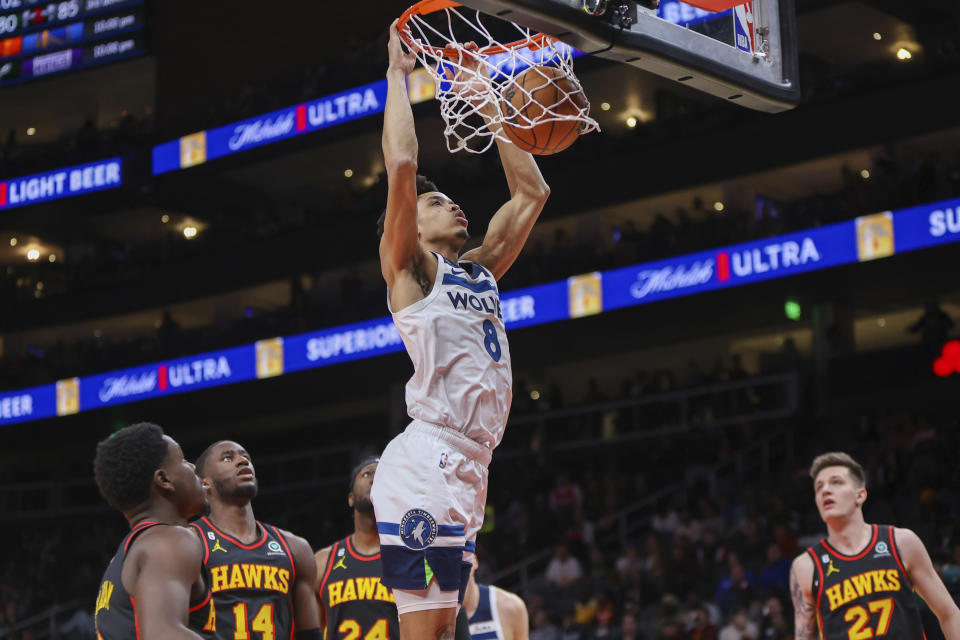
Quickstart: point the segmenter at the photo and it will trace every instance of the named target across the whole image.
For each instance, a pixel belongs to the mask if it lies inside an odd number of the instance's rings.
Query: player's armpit
[[[916,591],[924,600],[939,620],[944,635],[947,640],[960,640],[960,611],[935,570],[929,555],[920,539],[912,530],[896,528],[894,532],[894,540],[902,558],[905,570]]]
[[[304,539],[283,530],[284,536],[288,544],[293,558],[296,574],[292,589],[295,625],[296,630],[310,630],[320,627],[320,620],[316,593],[317,577],[317,563],[309,543]]]
[[[139,541],[136,557],[139,569],[136,580],[130,591],[134,601],[139,632],[138,637],[142,640],[198,640],[202,637],[190,630],[188,624],[191,589],[200,576],[203,555],[200,541],[194,533],[183,527],[172,526],[168,527],[156,527],[143,539]]]
[[[792,565],[790,573],[790,592],[794,609],[795,625],[795,640],[815,640],[819,637],[816,616],[816,605],[811,590],[814,569],[813,560],[805,553],[795,559]]]

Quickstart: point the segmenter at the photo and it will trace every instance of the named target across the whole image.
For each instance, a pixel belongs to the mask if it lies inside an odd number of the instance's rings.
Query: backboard
[[[629,64],[749,108],[769,112],[778,112],[792,108],[799,100],[794,0],[755,0],[723,11],[713,12],[674,0],[507,0],[460,0],[464,6],[549,34],[585,53]]]

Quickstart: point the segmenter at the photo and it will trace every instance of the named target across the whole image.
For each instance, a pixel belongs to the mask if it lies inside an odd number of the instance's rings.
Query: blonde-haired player
[[[960,640],[960,611],[936,573],[925,547],[913,531],[886,525],[866,524],[862,510],[867,494],[863,467],[845,452],[831,452],[815,457],[810,470],[818,510],[827,527],[827,537],[795,559],[791,568],[790,586],[795,612],[795,640],[863,640],[882,637],[886,640],[919,640],[924,635],[914,591],[924,599],[938,618],[946,640]]]
[[[383,134],[383,149],[388,181],[387,206],[381,221],[380,262],[393,318],[415,368],[406,388],[406,404],[412,422],[383,452],[371,492],[380,537],[384,584],[393,589],[404,640],[441,640],[454,637],[455,619],[466,586],[477,532],[482,524],[491,454],[502,438],[511,405],[512,377],[510,354],[501,313],[497,282],[516,260],[550,192],[532,156],[501,140],[497,144],[510,196],[492,218],[481,246],[459,256],[467,237],[467,216],[455,201],[418,176],[418,145],[405,80],[414,67],[415,57],[404,49],[395,22],[390,29],[388,83]]]

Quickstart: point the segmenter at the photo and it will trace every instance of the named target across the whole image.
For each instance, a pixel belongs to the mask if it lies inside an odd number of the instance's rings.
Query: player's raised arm
[[[420,251],[417,234],[417,200],[416,183],[418,147],[414,126],[414,121],[406,86],[407,75],[412,71],[416,60],[412,53],[405,51],[395,22],[390,26],[389,53],[389,65],[387,73],[388,89],[385,108],[382,144],[388,183],[388,195],[380,247],[381,270],[387,285],[391,287],[398,272],[409,269],[415,257]]]
[[[937,617],[946,640],[960,640],[960,611],[940,578],[936,573],[928,553],[919,537],[910,529],[896,528],[894,532],[895,542],[901,553],[905,570],[916,591],[924,600]]]
[[[500,279],[510,268],[522,249],[551,192],[532,155],[497,136],[497,146],[511,197],[495,214],[489,224],[481,246],[464,254],[463,259],[473,261],[486,267],[496,279]],[[490,122],[491,129],[499,134],[500,124]],[[488,103],[479,112],[484,113],[496,107]]]
[[[156,527],[154,531],[146,532],[135,553],[139,570],[135,584],[130,591],[135,607],[137,621],[138,637],[144,640],[200,640],[201,636],[188,629],[189,606],[192,586],[199,578],[203,556],[201,545],[195,534],[182,527],[172,526],[168,527]]]
[[[794,610],[795,624],[795,640],[815,640],[819,637],[816,616],[816,606],[811,589],[813,578],[814,565],[812,560],[806,552],[796,558],[793,562],[790,574],[790,590]]]

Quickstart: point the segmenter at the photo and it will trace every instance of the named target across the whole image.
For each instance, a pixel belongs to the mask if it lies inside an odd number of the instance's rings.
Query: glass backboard
[[[799,100],[794,0],[756,0],[721,11],[709,11],[675,0],[551,0],[460,0],[463,5],[514,23],[549,34],[585,53],[629,64],[749,108],[769,112],[778,112],[792,108]]]

